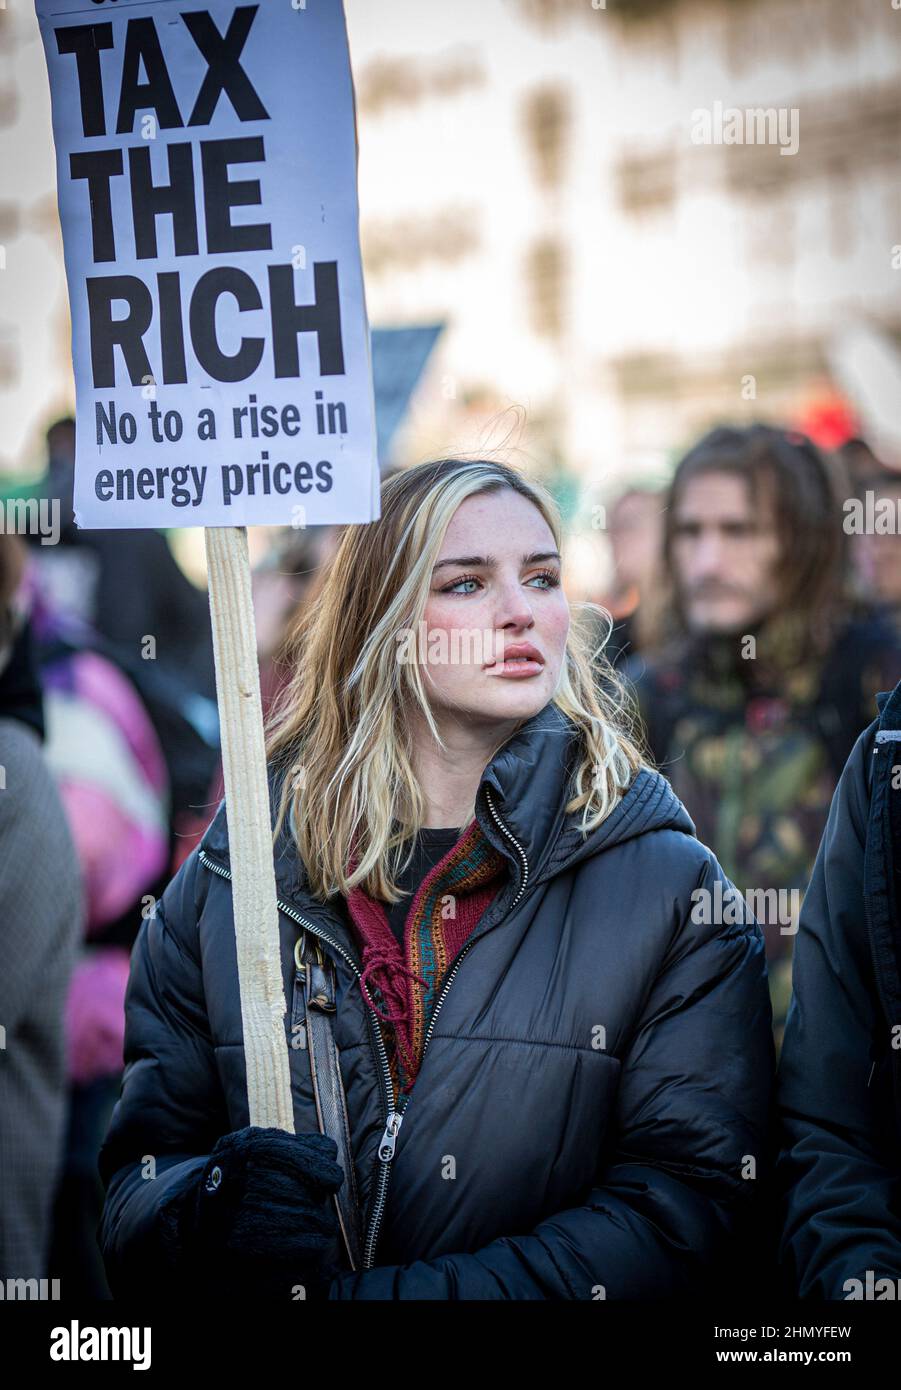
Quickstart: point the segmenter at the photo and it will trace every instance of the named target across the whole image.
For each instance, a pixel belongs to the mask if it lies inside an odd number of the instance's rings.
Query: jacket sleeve
[[[797,1296],[845,1299],[844,1281],[853,1278],[864,1280],[869,1268],[878,1276],[901,1274],[901,1209],[898,1202],[897,1158],[890,1159],[891,1084],[881,1090],[873,1084],[876,1058],[887,1050],[877,1035],[887,1031],[879,1006],[869,947],[864,901],[864,861],[869,803],[867,766],[872,756],[873,725],[857,741],[835,795],[804,904],[794,950],[793,993],[779,1065],[778,1083],[781,1147],[775,1176],[784,1218],[780,1255]]]
[[[581,1204],[544,1219],[531,1233],[499,1238],[477,1251],[339,1276],[330,1284],[330,1299],[548,1300],[645,1299],[691,1294],[708,1287],[729,1240],[761,1177],[775,1061],[762,932],[736,896],[737,911],[721,913],[724,923],[696,923],[684,901],[674,905],[674,937],[652,984],[623,1059],[611,1148],[600,1157],[596,1185]],[[693,842],[702,860],[695,884],[715,901],[713,882],[729,885],[713,856]]]
[[[158,1211],[166,1199],[186,1189],[200,1176],[216,1139],[230,1129],[207,1019],[197,941],[197,854],[188,858],[140,929],[133,950],[126,1000],[125,1065],[121,1090],[97,1164],[107,1192],[98,1235],[111,1290],[116,1295],[154,1289],[167,1265]]]

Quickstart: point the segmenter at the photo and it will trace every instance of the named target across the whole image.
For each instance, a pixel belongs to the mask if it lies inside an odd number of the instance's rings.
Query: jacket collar
[[[520,879],[524,873],[523,856],[532,882],[537,881],[538,872],[553,850],[565,820],[565,806],[577,748],[576,728],[558,707],[551,702],[526,722],[500,749],[485,768],[476,797],[476,817],[487,838],[506,855]]]
[[[308,877],[298,855],[286,818],[274,846],[274,859],[277,895],[291,900],[302,894]],[[222,867],[230,870],[230,858],[226,803],[225,798],[220,803],[210,824],[201,839],[199,849]],[[282,784],[282,778],[277,771],[269,770],[270,821],[274,831]]]
[[[574,728],[558,708],[551,703],[521,727],[495,755],[484,771],[476,800],[476,818],[490,842],[504,854],[518,873],[521,868],[521,857],[512,844],[520,843],[530,866],[537,865],[541,852],[551,847],[562,825],[569,763],[574,747]],[[300,859],[286,818],[274,848],[277,895],[289,901],[306,898],[307,873]],[[226,807],[223,799],[199,847],[222,867],[230,868]],[[274,828],[282,783],[277,772],[270,770],[269,783],[271,822]],[[501,829],[490,809],[492,803],[507,833]]]
[[[876,699],[881,730],[901,727],[901,681],[892,691],[885,691],[877,694]]]
[[[640,770],[602,826],[585,837],[578,828],[578,816],[566,816],[565,809],[579,748],[578,730],[557,705],[550,703],[524,724],[491,759],[482,776],[476,799],[476,818],[489,841],[507,857],[518,885],[526,875],[531,886],[595,853],[651,829],[674,828],[693,835],[695,827],[665,778],[648,767]],[[320,909],[307,891],[307,876],[286,821],[274,846],[277,897],[309,913]],[[222,867],[229,868],[228,835],[224,800],[202,839],[200,848]],[[281,783],[278,773],[270,773],[271,818],[274,827]]]
[[[567,815],[564,809],[571,796],[571,782],[580,754],[579,730],[557,705],[549,704],[512,736],[487,767],[480,784],[477,812],[485,833],[510,855],[510,846],[499,839],[485,788],[491,791],[491,801],[508,830],[524,850],[529,867],[529,882],[535,885],[588,857],[649,830],[669,828],[694,836],[696,827],[667,780],[650,767],[641,767],[603,824],[586,836],[579,827],[580,813]]]

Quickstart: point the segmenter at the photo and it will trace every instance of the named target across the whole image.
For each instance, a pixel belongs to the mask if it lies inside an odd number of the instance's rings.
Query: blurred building
[[[827,388],[827,344],[854,317],[872,321],[901,343],[901,11],[865,0],[667,0],[459,0],[453,7],[370,3],[348,5],[361,133],[361,198],[369,303],[374,322],[442,318],[450,323],[426,399],[420,401],[405,442],[414,455],[448,431],[464,438],[498,406],[513,400],[529,409],[532,449],[551,448],[587,479],[629,473],[674,450],[716,418],[799,418]],[[763,125],[747,121],[744,143],[700,143],[700,115],[733,109],[774,113]],[[780,117],[784,134],[795,129],[797,152],[778,142]]]
[[[604,482],[656,468],[712,420],[797,416],[824,387],[829,337],[856,316],[877,325],[901,344],[901,12],[886,0],[486,0],[345,0],[358,103],[362,232],[370,317],[373,325],[447,324],[397,446],[402,461],[440,450],[477,447],[488,423],[512,402],[528,415],[521,439],[529,455]],[[0,10],[0,158],[7,173],[0,198],[0,399],[7,427],[0,445],[0,467],[24,467],[36,448],[38,420],[71,401],[65,286],[57,225],[46,72],[34,13],[26,6]],[[778,142],[697,143],[698,113],[736,109],[797,113],[798,152],[784,154]]]

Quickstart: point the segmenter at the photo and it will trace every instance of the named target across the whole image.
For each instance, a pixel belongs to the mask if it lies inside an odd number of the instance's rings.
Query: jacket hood
[[[477,802],[477,816],[489,787],[492,800],[506,827],[524,849],[533,882],[539,882],[596,853],[651,830],[671,828],[695,835],[695,826],[664,776],[647,767],[640,769],[606,820],[586,837],[577,826],[581,815],[567,815],[564,808],[570,797],[570,784],[580,752],[579,730],[556,704],[551,703],[525,724],[494,757],[484,772]],[[493,819],[489,814],[484,828],[488,831]]]
[[[579,815],[566,815],[570,781],[579,752],[579,735],[575,724],[552,702],[525,723],[494,756],[484,771],[476,799],[476,816],[486,835],[522,874],[522,855],[528,864],[529,879],[533,884],[545,880],[588,857],[646,832],[672,828],[694,836],[695,826],[664,776],[649,768],[640,769],[614,809],[601,825],[584,837],[578,826]],[[275,869],[279,895],[292,896],[304,888],[306,873],[295,848],[288,824],[283,826],[275,846]],[[200,845],[212,857],[227,864],[229,856],[226,811],[223,800]],[[280,780],[278,772],[270,771],[270,794],[273,826],[279,798]],[[521,847],[521,855],[511,846],[511,840]]]

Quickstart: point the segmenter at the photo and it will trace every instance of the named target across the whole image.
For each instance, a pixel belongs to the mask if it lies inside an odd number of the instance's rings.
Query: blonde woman
[[[269,733],[277,884],[286,997],[290,998],[299,938],[335,966],[334,1028],[350,1136],[350,1178],[337,1161],[338,1144],[320,1132],[306,1048],[289,1048],[296,1135],[249,1126],[224,806],[140,933],[131,964],[123,1087],[99,1161],[108,1190],[100,1237],[113,1292],[191,1287],[202,1293],[343,1299],[597,1299],[685,1295],[711,1285],[750,1194],[764,1142],[774,1061],[761,931],[721,908],[731,888],[665,780],[644,764],[624,725],[613,671],[593,668],[562,588],[560,523],[550,497],[516,470],[499,462],[447,459],[398,474],[383,484],[381,520],[346,530],[320,591],[296,635],[292,677]],[[348,1180],[359,1202],[361,1255],[354,1269],[339,1238],[336,1195]]]

